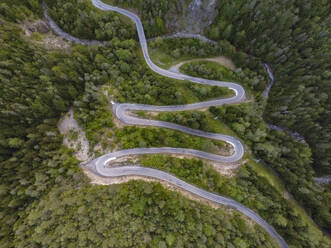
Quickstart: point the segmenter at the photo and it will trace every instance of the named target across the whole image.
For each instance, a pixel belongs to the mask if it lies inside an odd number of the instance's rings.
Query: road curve
[[[233,137],[219,134],[207,133],[171,123],[154,120],[148,120],[135,117],[129,115],[128,112],[140,110],[149,111],[180,111],[207,108],[211,106],[216,106],[240,102],[245,98],[245,89],[240,85],[235,83],[209,80],[193,77],[179,73],[169,71],[156,66],[151,60],[148,53],[147,43],[142,24],[140,18],[132,12],[106,4],[99,0],[92,0],[93,5],[98,8],[105,11],[114,11],[123,14],[135,22],[137,29],[139,39],[142,49],[144,57],[148,66],[155,72],[163,76],[179,80],[188,80],[195,83],[215,86],[226,87],[234,91],[235,95],[232,97],[224,99],[219,99],[184,105],[161,106],[157,106],[138,104],[114,104],[113,107],[114,112],[118,119],[127,124],[138,125],[163,127],[180,131],[190,134],[213,139],[225,141],[234,147],[234,154],[227,158],[225,156],[222,162],[234,162],[240,160],[244,154],[244,148],[240,141]]]
[[[230,198],[221,196],[204,190],[187,183],[184,181],[168,173],[158,170],[152,168],[142,167],[134,165],[129,164],[125,166],[113,167],[109,167],[104,164],[111,159],[107,156],[103,156],[98,159],[89,165],[89,169],[96,173],[105,177],[109,177],[110,173],[112,177],[129,176],[141,176],[155,178],[169,183],[179,188],[198,196],[213,202],[232,208],[240,212],[245,215],[264,228],[271,236],[277,240],[281,247],[288,248],[288,246],[284,239],[275,231],[276,230],[257,214],[253,211],[245,206]],[[131,154],[131,150],[127,153]]]
[[[69,41],[77,43],[84,45],[101,45],[105,43],[99,41],[93,40],[89,40],[81,39],[74,37],[71,35],[65,32],[54,22],[50,16],[49,16],[47,7],[45,2],[43,2],[42,4],[45,20],[46,18],[47,22],[53,31],[58,35],[64,38]]]
[[[180,111],[204,108],[239,102],[245,98],[245,92],[243,87],[235,83],[209,80],[189,76],[179,73],[169,71],[158,67],[151,60],[148,53],[147,43],[142,24],[138,16],[126,10],[108,5],[98,0],[92,0],[93,5],[98,8],[105,11],[114,11],[129,17],[136,25],[139,39],[145,60],[149,67],[155,72],[166,77],[182,80],[187,80],[200,84],[227,87],[235,92],[235,96],[225,99],[219,99],[184,105],[162,106],[157,106],[138,104],[119,104],[113,103],[113,110],[118,119],[128,124],[150,126],[155,126],[167,128],[202,137],[225,141],[234,147],[234,153],[230,156],[222,156],[191,149],[163,147],[164,148],[138,148],[118,151],[104,155],[95,159],[85,166],[98,175],[105,177],[113,177],[137,175],[155,178],[172,184],[182,189],[209,200],[235,209],[248,217],[261,226],[273,237],[277,240],[281,247],[288,248],[288,246],[283,238],[276,232],[274,228],[253,211],[232,199],[214,194],[196,187],[183,181],[168,173],[156,169],[138,166],[129,164],[124,166],[112,167],[106,166],[109,162],[114,160],[119,157],[134,155],[158,153],[184,154],[216,161],[221,162],[234,162],[240,160],[244,154],[244,148],[240,141],[233,137],[220,134],[204,132],[175,124],[156,120],[148,120],[129,115],[129,111],[141,110],[148,111]],[[44,4],[44,13],[52,29],[59,35],[71,41],[87,45],[96,44],[100,44],[100,42],[81,40],[71,36],[62,31],[51,19],[48,15],[46,6]]]
[[[319,177],[314,177],[314,181],[319,184],[330,184],[331,182],[331,175],[327,175],[329,176]]]
[[[217,42],[209,39],[206,37],[198,34],[182,33],[178,32],[180,33],[173,33],[175,34],[161,36],[162,39],[175,38],[190,38],[199,39],[203,41],[208,42],[213,44],[217,44]],[[303,142],[306,143],[306,142],[303,136],[296,131],[292,131],[287,128],[282,127],[267,123],[264,119],[266,126],[270,129],[276,130],[278,131],[282,131],[288,134],[297,141]],[[262,64],[268,75],[269,79],[269,82],[262,94],[262,97],[267,98],[269,97],[269,94],[273,85],[275,81],[275,78],[271,69],[269,65],[265,63]],[[180,68],[176,68],[176,70],[170,69],[170,70],[175,72]],[[152,38],[147,41],[152,41],[156,38]]]

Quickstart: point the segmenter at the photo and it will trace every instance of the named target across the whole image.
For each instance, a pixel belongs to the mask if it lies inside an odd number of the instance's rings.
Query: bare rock
[[[86,161],[89,160],[89,143],[86,137],[85,133],[74,118],[74,112],[72,107],[67,114],[59,121],[58,128],[61,134],[64,135],[63,144],[69,148],[71,148],[75,150],[74,154],[77,159],[82,161]],[[75,135],[75,138],[69,136]]]
[[[33,32],[47,33],[51,30],[50,29],[46,23],[42,20],[37,20],[36,22],[32,23],[31,28],[30,26],[30,31]]]
[[[32,35],[30,34],[36,32],[43,33],[47,33],[51,30],[50,29],[46,22],[42,20],[38,20],[32,23],[26,23],[24,24],[24,28],[26,35]]]
[[[203,34],[203,30],[212,23],[216,15],[216,9],[218,2],[215,0],[190,0],[188,5],[186,1],[181,0],[177,4],[182,11],[175,10],[171,10],[167,13],[166,20],[167,20],[166,25],[167,29],[173,32],[179,32],[195,34]]]

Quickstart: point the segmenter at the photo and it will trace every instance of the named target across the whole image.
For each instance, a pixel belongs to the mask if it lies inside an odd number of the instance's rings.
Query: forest
[[[268,247],[276,247],[259,227],[250,228],[240,216],[230,217],[228,213],[221,210],[217,211],[205,206],[188,200],[177,194],[171,193],[160,186],[136,182],[118,187],[95,187],[90,185],[78,166],[78,161],[72,157],[72,152],[63,146],[57,128],[58,119],[62,113],[66,112],[76,99],[84,96],[85,92],[92,94],[95,87],[109,81],[112,74],[105,73],[108,66],[101,62],[103,58],[100,54],[116,53],[115,43],[121,45],[118,40],[106,47],[95,47],[73,46],[71,52],[50,51],[36,45],[25,38],[19,26],[20,21],[27,17],[36,18],[41,10],[38,4],[34,13],[30,11],[33,1],[21,2],[9,1],[1,4],[1,23],[5,24],[1,30],[1,97],[1,150],[1,183],[0,187],[1,197],[0,210],[1,214],[0,247],[23,247],[27,245],[61,247],[80,247],[105,245],[111,247],[143,246],[146,242],[153,246],[164,247],[175,244],[197,244],[215,246],[224,245],[246,247],[257,247],[261,245]],[[94,210],[101,207],[103,213],[114,214],[108,217],[120,220],[117,227],[104,223],[105,217]],[[137,232],[126,232],[124,237],[122,228],[135,221],[138,223],[132,230],[140,230],[144,235]],[[101,223],[91,230],[86,223],[91,222],[92,215],[96,216],[94,224]],[[195,225],[192,221],[198,214],[202,220]],[[81,232],[72,232],[72,228],[76,228],[79,222]],[[122,206],[132,210],[130,215]],[[86,212],[81,206],[90,206]],[[164,226],[155,226],[163,220]],[[118,198],[112,198],[112,190]],[[148,195],[156,197],[154,202]],[[169,214],[176,215],[169,219]],[[124,73],[118,69],[119,74]]]
[[[138,182],[113,187],[91,186],[77,165],[78,161],[71,156],[72,152],[61,145],[61,137],[58,133],[56,126],[59,117],[77,97],[82,96],[84,92],[92,92],[96,85],[104,83],[108,76],[103,75],[103,70],[98,61],[98,48],[107,53],[112,48],[74,46],[71,52],[66,54],[59,51],[47,51],[28,42],[22,38],[22,33],[16,24],[8,22],[5,18],[13,18],[10,14],[1,20],[7,29],[1,29],[1,76],[2,83],[1,94],[1,134],[1,217],[0,246],[5,247],[45,246],[60,247],[81,247],[92,246],[113,247],[144,246],[148,244],[154,247],[180,246],[199,243],[203,246],[221,247],[225,245],[232,247],[276,247],[273,241],[258,227],[249,227],[243,218],[237,215],[231,216],[223,210],[215,210],[184,198],[177,193],[172,193],[157,184],[149,184]],[[85,76],[77,77],[77,73]],[[131,229],[127,228],[130,222]]]
[[[250,54],[263,59],[272,65],[277,82],[271,92],[267,107],[267,121],[295,130],[304,136],[312,150],[314,170],[322,174],[331,174],[330,153],[330,95],[330,56],[328,56],[330,49],[330,42],[328,34],[330,25],[330,1],[307,1],[220,1],[218,9],[218,15],[215,19],[211,29],[207,31],[209,37],[216,40],[226,39],[235,46]]]
[[[304,136],[312,150],[314,171],[319,174],[326,175],[331,174],[330,153],[330,108],[330,56],[328,56],[330,50],[329,33],[330,20],[329,15],[331,9],[330,2],[326,0],[316,1],[309,0],[303,1],[299,0],[293,1],[284,0],[280,1],[273,0],[269,1],[244,0],[234,1],[219,1],[217,9],[218,14],[210,28],[205,29],[205,34],[211,39],[221,43],[229,42],[240,51],[238,58],[245,60],[249,59],[243,54],[248,54],[272,65],[278,83],[273,88],[268,102],[266,118],[269,122],[274,123],[298,132]],[[163,17],[174,9],[184,11],[178,0],[176,5],[172,0],[152,1],[127,1],[115,0],[116,4],[126,7],[138,9],[148,37],[154,37],[165,34],[154,20],[158,16]],[[259,67],[259,63],[255,63],[251,66]],[[160,30],[159,33],[153,30]],[[175,53],[175,48],[171,52]]]
[[[147,157],[143,157],[141,161],[144,166],[152,167],[170,172],[183,179],[207,190],[223,195],[229,196],[257,211],[258,213],[276,228],[279,233],[295,247],[309,247],[314,246],[314,241],[301,238],[309,233],[310,238],[316,235],[311,232],[309,226],[305,220],[298,213],[290,202],[284,200],[278,189],[273,185],[264,177],[258,174],[259,169],[251,162],[243,165],[239,170],[235,178],[221,177],[214,167],[200,160],[192,159],[185,159],[171,158],[160,155],[154,155]],[[325,240],[319,244],[323,246],[329,243]],[[320,239],[318,235],[314,238]]]
[[[228,125],[233,130],[244,140],[247,145],[251,146],[255,155],[276,170],[284,181],[288,189],[294,196],[307,210],[317,223],[326,228],[329,228],[331,218],[330,209],[331,195],[329,191],[325,190],[314,182],[313,177],[314,172],[311,166],[311,149],[307,144],[295,140],[285,133],[273,130],[268,130],[263,119],[263,115],[264,101],[260,97],[256,103],[246,103],[234,106],[217,107],[210,107],[210,111],[212,115]],[[181,67],[184,72],[190,75],[198,75],[211,79],[220,79],[226,77],[225,69],[218,65],[218,71],[213,64],[206,67],[206,62],[197,63],[193,62],[184,65]],[[180,117],[170,113],[168,118],[163,117],[163,120],[178,121],[185,125],[185,120],[187,117],[183,113]],[[201,115],[187,116],[192,124],[201,121]],[[199,125],[199,127],[211,131],[211,128],[206,125]]]
[[[149,0],[105,0],[106,3],[112,4],[126,8],[133,8],[138,10],[139,14],[142,18],[143,25],[145,30],[148,37],[152,37],[159,36],[163,34],[167,33],[166,22],[166,17],[167,13],[171,10],[175,10],[176,13],[184,11],[181,1],[171,0],[163,0],[159,1]]]
[[[68,32],[74,36],[85,39],[107,41],[116,37],[122,40],[126,40],[135,36],[135,26],[122,16],[112,12],[95,12],[90,1],[68,1],[64,0],[54,1],[46,0],[47,5],[50,10],[50,14],[58,25],[66,32]]]
[[[95,155],[102,155],[93,149],[101,142],[107,151],[125,148],[159,146],[187,147],[213,152],[221,147],[227,151],[228,147],[224,144],[158,128],[118,127],[114,124],[107,97],[102,93],[105,88],[117,102],[134,102],[148,104],[184,104],[230,95],[229,91],[221,88],[195,85],[161,77],[148,69],[141,55],[134,25],[115,13],[98,11],[88,1],[70,0],[47,1],[51,15],[61,28],[77,37],[107,41],[105,46],[86,46],[71,44],[68,50],[52,50],[37,44],[22,31],[22,23],[42,18],[41,0],[3,0],[0,4],[0,147],[0,247],[194,247],[278,247],[262,228],[249,222],[241,215],[225,208],[215,209],[168,190],[159,183],[135,181],[119,185],[105,186],[93,186],[78,166],[80,162],[72,156],[74,151],[62,146],[62,137],[57,129],[58,120],[73,106],[75,110],[75,117],[86,133]],[[188,74],[222,80],[234,80],[240,82],[248,91],[251,102],[233,106],[213,107],[204,112],[163,113],[153,117],[202,130],[219,132],[221,126],[225,125],[245,143],[254,156],[261,159],[279,175],[278,181],[284,182],[286,188],[317,224],[326,229],[331,227],[331,188],[316,185],[312,178],[315,173],[330,173],[329,146],[330,141],[328,96],[330,79],[327,34],[329,6],[327,1],[314,2],[310,1],[220,1],[217,17],[207,35],[219,42],[213,45],[192,39],[155,40],[150,47],[170,54],[174,58],[187,57],[228,56],[241,69],[233,71],[210,62],[192,62],[180,68]],[[189,182],[207,190],[231,197],[253,209],[274,226],[292,247],[330,247],[330,240],[314,226],[305,214],[296,210],[296,203],[284,197],[284,193],[268,176],[262,175],[256,164],[251,159],[238,170],[236,176],[229,178],[222,176],[205,161],[154,155],[139,158],[142,165],[168,171]],[[148,37],[166,34],[165,19],[168,8],[179,8],[177,1],[111,1],[141,11]],[[262,118],[265,106],[267,110],[265,118],[272,123],[277,123],[303,134],[307,143],[298,142],[283,132],[268,130]],[[275,73],[276,83],[267,102],[260,96],[268,81],[261,64],[262,60],[270,63]],[[273,16],[265,22],[263,16]]]
[[[221,44],[230,44],[241,51],[235,57],[243,59],[242,63],[234,59],[236,63],[245,64],[251,55],[258,60],[271,64],[276,78],[276,83],[272,90],[267,103],[265,118],[268,122],[276,124],[302,134],[309,145],[311,156],[304,164],[304,170],[295,172],[299,177],[307,171],[308,182],[299,182],[306,185],[297,196],[298,200],[306,205],[306,208],[323,227],[330,227],[330,209],[319,200],[319,194],[313,194],[317,190],[312,178],[312,174],[326,175],[330,174],[330,100],[330,56],[326,56],[330,50],[330,45],[328,33],[330,6],[329,1],[320,1],[316,3],[312,1],[219,1],[217,10],[218,14],[210,28],[205,31],[205,35]],[[127,6],[137,8],[141,13],[142,19],[147,18],[147,10],[145,6],[128,2]],[[297,184],[299,180],[291,177],[287,180],[298,191]],[[161,45],[162,49],[172,48],[173,57],[177,55],[174,46]],[[162,9],[161,4],[152,2],[155,10]],[[259,63],[254,63],[249,68],[261,67]],[[171,6],[171,1],[162,1],[162,3]],[[184,50],[178,49],[178,54],[184,54]],[[287,176],[291,175],[286,169],[283,173]],[[203,68],[199,71],[195,68],[196,73],[203,72]],[[261,147],[260,155],[264,154]],[[230,46],[224,47],[230,51]],[[328,199],[330,193],[325,193]],[[144,28],[149,29],[147,23]],[[313,171],[309,168],[313,165]],[[265,18],[269,16],[273,18]]]

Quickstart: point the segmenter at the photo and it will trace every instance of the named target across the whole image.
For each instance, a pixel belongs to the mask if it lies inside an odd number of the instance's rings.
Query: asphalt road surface
[[[245,206],[230,198],[217,195],[201,189],[189,184],[166,172],[150,168],[129,164],[122,166],[108,166],[108,163],[115,160],[120,157],[133,155],[166,153],[171,154],[183,154],[220,162],[226,163],[239,161],[244,156],[244,150],[243,146],[239,140],[231,136],[206,132],[171,123],[155,120],[151,120],[143,119],[130,115],[129,111],[139,111],[137,110],[158,112],[165,111],[178,111],[191,110],[205,108],[212,106],[218,106],[226,104],[237,103],[245,99],[245,90],[241,85],[231,82],[216,81],[193,77],[179,73],[169,71],[158,67],[151,60],[148,53],[147,43],[142,24],[140,18],[132,12],[106,4],[99,0],[91,0],[95,7],[105,11],[114,11],[129,17],[136,25],[139,39],[145,60],[150,69],[163,76],[179,80],[188,80],[195,83],[215,86],[226,87],[234,91],[235,95],[232,97],[224,99],[219,99],[184,105],[160,106],[137,104],[123,104],[113,103],[113,110],[118,119],[127,124],[136,125],[163,127],[202,137],[224,141],[233,146],[234,150],[233,154],[229,156],[222,156],[201,151],[190,149],[165,147],[159,148],[138,148],[118,151],[104,155],[93,160],[86,167],[95,173],[104,177],[135,176],[143,176],[155,178],[172,184],[179,188],[211,201],[237,210],[248,217],[256,223],[262,226],[271,236],[277,240],[281,247],[288,248],[288,246],[283,238],[276,232],[274,228],[253,211]],[[52,29],[59,35],[70,41],[76,42],[87,45],[102,44],[102,42],[94,41],[82,40],[72,36],[62,31],[48,15],[46,6],[44,4],[44,14]]]

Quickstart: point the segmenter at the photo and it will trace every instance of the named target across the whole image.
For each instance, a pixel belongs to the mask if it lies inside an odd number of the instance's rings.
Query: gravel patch
[[[215,62],[231,70],[235,70],[236,68],[232,61],[229,59],[223,56],[218,56],[220,57],[208,58],[201,58],[184,61],[181,62],[177,64],[172,66],[169,70],[173,72],[180,73],[179,68],[184,64],[196,61],[210,61]]]
[[[30,37],[34,34],[38,34],[39,38],[38,40],[34,39],[32,39],[34,43],[35,43],[44,47],[47,49],[51,50],[55,50],[59,49],[64,50],[68,50],[71,48],[71,44],[63,39],[62,37],[57,36],[52,33],[50,28],[45,20],[39,19],[37,21],[31,22],[26,21],[20,26],[23,30],[26,37]]]
[[[74,118],[74,112],[72,107],[67,114],[59,120],[58,128],[60,132],[64,137],[63,138],[63,144],[67,146],[69,148],[71,148],[75,150],[74,154],[77,159],[82,161],[86,161],[90,159],[89,152],[89,143],[86,137],[85,133]]]

